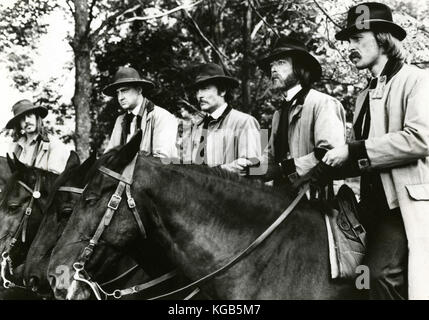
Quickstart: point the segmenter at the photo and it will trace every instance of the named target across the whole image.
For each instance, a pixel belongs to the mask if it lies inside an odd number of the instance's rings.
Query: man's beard
[[[270,89],[272,93],[277,94],[281,94],[298,84],[298,80],[293,73],[287,76],[283,81],[280,77],[276,76],[272,77],[271,80],[271,85]]]

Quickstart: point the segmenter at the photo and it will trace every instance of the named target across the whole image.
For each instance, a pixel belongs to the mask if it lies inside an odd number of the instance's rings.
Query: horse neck
[[[136,195],[145,193],[156,208],[156,213],[148,226],[156,230],[158,240],[162,243],[170,258],[177,264],[184,266],[193,266],[196,273],[204,274],[208,268],[222,265],[253,241],[269,226],[288,204],[273,196],[261,201],[268,194],[258,195],[258,191],[233,181],[224,180],[217,177],[209,176],[178,167],[171,168],[148,161],[143,164],[140,160],[137,164],[134,178],[136,191]],[[154,210],[147,207],[148,199],[140,199],[148,211]]]

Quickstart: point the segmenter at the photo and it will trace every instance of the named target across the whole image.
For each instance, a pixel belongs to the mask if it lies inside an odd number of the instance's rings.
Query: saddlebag
[[[325,202],[324,209],[325,219],[327,227],[329,244],[329,252],[331,268],[331,275],[333,279],[353,279],[357,276],[356,269],[362,262],[366,249],[366,232],[364,228],[358,220],[359,215],[358,210],[359,206],[355,196],[351,188],[344,184],[340,188],[337,194],[332,200]]]

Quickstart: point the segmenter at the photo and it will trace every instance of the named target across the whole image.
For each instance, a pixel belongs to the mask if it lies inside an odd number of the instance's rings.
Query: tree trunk
[[[243,47],[243,53],[242,76],[242,103],[243,111],[249,112],[251,107],[251,101],[250,84],[249,86],[251,75],[251,65],[250,61],[251,49],[251,40],[252,16],[252,11],[250,6],[246,1],[246,6],[243,11],[243,25],[242,29]]]
[[[75,90],[73,100],[75,111],[76,122],[75,127],[75,140],[76,151],[81,159],[85,159],[89,156],[90,150],[90,135],[91,129],[90,106],[92,87],[90,73],[90,61],[91,47],[89,39],[88,21],[89,21],[88,0],[75,0],[75,32],[73,40],[73,47],[75,58]]]

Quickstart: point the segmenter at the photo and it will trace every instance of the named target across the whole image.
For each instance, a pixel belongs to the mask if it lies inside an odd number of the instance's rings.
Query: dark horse
[[[3,271],[8,278],[15,284],[19,286],[6,293],[9,298],[34,298],[32,295],[28,297],[22,297],[19,293],[15,296],[16,291],[23,293],[19,288],[23,285],[22,278],[23,264],[30,245],[36,233],[43,215],[42,209],[46,202],[48,195],[48,191],[57,176],[56,174],[36,168],[24,166],[16,157],[12,161],[8,156],[7,160],[12,174],[7,181],[4,191],[3,198],[0,208],[0,252],[2,255],[2,264],[5,260],[5,255],[9,255],[7,268],[3,267]],[[6,295],[2,295],[2,298],[6,299]],[[5,285],[4,281],[2,280],[2,286]],[[4,289],[1,294],[5,294]]]
[[[138,226],[124,199],[104,232],[88,263],[100,265],[112,247],[122,250],[134,258],[154,277],[166,271],[173,265],[180,269],[190,280],[196,280],[224,265],[256,239],[280,214],[292,201],[294,197],[276,193],[261,184],[230,175],[223,170],[191,165],[165,165],[158,159],[138,155],[131,189],[148,236],[146,240],[141,239]],[[201,287],[206,294],[215,299],[336,299],[355,298],[354,283],[331,280],[328,253],[327,233],[322,213],[310,202],[303,199],[286,220],[262,243],[249,255],[232,267]],[[120,174],[138,151],[140,142],[137,135],[119,151],[113,152],[104,162],[98,161],[92,169],[90,181],[52,254],[48,271],[51,285],[57,297],[82,294],[89,289],[86,285],[65,287],[58,284],[61,280],[55,270],[60,264],[70,269],[70,282],[74,273],[74,265],[79,259],[84,248],[95,232],[105,212],[110,198],[118,185],[118,181],[97,170],[102,165]]]
[[[48,201],[43,218],[36,236],[32,243],[26,258],[24,275],[27,283],[32,289],[45,296],[52,292],[46,276],[49,259],[53,248],[63,231],[78,199],[82,190],[87,182],[87,176],[89,169],[95,161],[95,154],[93,154],[85,161],[81,165],[77,154],[71,151],[65,170],[56,180],[50,192]],[[105,290],[113,290],[111,286],[124,287],[149,280],[149,276],[133,261],[126,256],[110,255],[101,265],[97,267],[97,272],[101,272],[104,275],[98,279],[104,282],[110,282],[110,284],[104,286]],[[60,268],[57,271],[61,273],[65,271]],[[97,273],[93,276],[97,277]],[[114,279],[114,281],[108,281]]]
[[[0,157],[0,201],[2,200],[4,188],[6,185],[7,180],[8,180],[11,175],[11,174],[7,161],[5,157]]]

